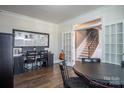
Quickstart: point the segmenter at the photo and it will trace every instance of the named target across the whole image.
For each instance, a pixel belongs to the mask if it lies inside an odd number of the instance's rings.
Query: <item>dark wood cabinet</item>
[[[24,72],[24,60],[23,56],[16,56],[18,57],[14,57],[14,74],[19,74]]]
[[[14,56],[14,73],[15,75],[20,74],[25,72],[24,65],[24,60],[25,62],[24,57],[26,56],[21,56],[23,55],[19,56]],[[49,66],[53,66],[53,61],[54,57],[53,59],[54,55],[53,53],[48,53],[48,57],[47,55],[48,59],[48,61],[46,67]],[[43,65],[42,64],[42,66],[43,66]]]
[[[8,34],[0,33],[0,87],[3,88],[12,88],[13,86],[13,66],[14,64],[13,63],[12,50],[13,46],[12,48],[13,36],[10,34]]]
[[[54,54],[50,53],[48,55],[48,66],[53,66],[53,60]]]

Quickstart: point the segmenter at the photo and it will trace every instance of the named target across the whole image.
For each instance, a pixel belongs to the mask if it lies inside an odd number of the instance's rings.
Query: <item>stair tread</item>
[[[87,57],[88,57],[88,55],[86,56],[81,56],[78,58]]]
[[[99,42],[97,39],[99,38],[93,35],[92,35],[93,37],[89,37],[87,38],[87,41],[86,41],[87,43],[85,44],[84,49],[82,52],[79,56],[78,58],[79,58],[79,60],[80,60],[85,57],[86,58],[86,57],[88,58],[89,56],[91,57],[95,51],[99,43]],[[90,45],[90,49],[88,49]],[[98,34],[95,34],[95,35],[98,35]],[[90,55],[89,55],[89,52],[90,52]],[[77,60],[78,60],[78,59]]]
[[[85,53],[81,53],[80,55],[87,55]]]

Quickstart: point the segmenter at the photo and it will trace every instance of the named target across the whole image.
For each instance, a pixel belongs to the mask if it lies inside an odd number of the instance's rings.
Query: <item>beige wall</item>
[[[76,31],[75,34],[75,48],[78,48],[83,40],[84,40],[87,34],[86,31]]]
[[[55,24],[39,20],[24,16],[11,13],[4,13],[0,12],[0,32],[3,33],[12,33],[12,29],[17,29],[31,31],[38,32],[49,33],[50,35],[50,45],[48,50],[52,52],[53,54],[54,52],[54,60],[57,60],[58,56],[59,49],[58,46],[58,42],[61,42],[58,40],[60,40],[58,36],[59,35],[58,26],[59,25]]]

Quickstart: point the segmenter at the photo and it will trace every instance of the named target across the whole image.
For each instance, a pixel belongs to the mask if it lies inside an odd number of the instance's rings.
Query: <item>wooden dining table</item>
[[[102,84],[111,86],[116,87],[124,87],[124,68],[119,65],[112,64],[106,63],[89,62],[79,62],[77,61],[73,67],[74,72],[79,76],[85,78],[83,77],[87,77],[89,80],[94,81],[98,83],[101,83]]]

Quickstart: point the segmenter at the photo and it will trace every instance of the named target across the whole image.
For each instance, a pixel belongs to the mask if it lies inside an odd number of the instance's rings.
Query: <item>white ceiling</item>
[[[60,23],[71,19],[82,14],[84,14],[95,9],[102,7],[101,5],[0,5],[0,9],[16,13],[28,16],[42,20],[55,23]]]

